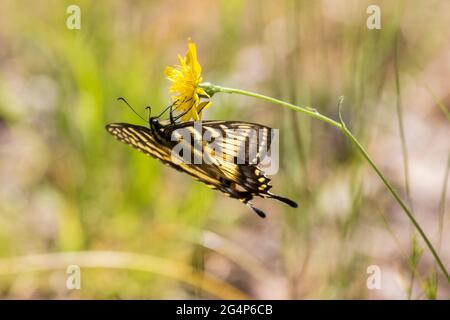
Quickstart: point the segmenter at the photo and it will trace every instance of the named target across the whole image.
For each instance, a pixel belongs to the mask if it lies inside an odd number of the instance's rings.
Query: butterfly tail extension
[[[284,203],[294,208],[297,208],[298,206],[298,204],[292,200],[291,200],[287,198],[276,195],[270,193],[269,197],[275,199]]]
[[[246,205],[254,211],[259,217],[264,218],[266,217],[266,213],[259,209],[255,207],[249,202],[247,202]]]
[[[249,193],[241,193],[241,197],[239,197],[239,200],[246,205],[256,213],[259,217],[264,218],[266,217],[266,213],[259,209],[253,206],[253,204],[249,201],[254,197]]]

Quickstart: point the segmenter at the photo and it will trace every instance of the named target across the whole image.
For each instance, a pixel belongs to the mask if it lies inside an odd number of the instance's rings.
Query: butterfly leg
[[[173,116],[173,109],[171,105],[169,113],[170,120],[170,123],[173,124],[175,123]]]

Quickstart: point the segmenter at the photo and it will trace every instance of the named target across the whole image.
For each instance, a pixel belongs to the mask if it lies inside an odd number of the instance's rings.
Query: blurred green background
[[[273,179],[274,191],[301,203],[297,210],[271,200],[256,200],[256,205],[270,215],[262,220],[236,200],[230,199],[138,152],[115,141],[103,128],[109,122],[143,123],[115,98],[123,96],[145,116],[144,106],[151,105],[156,113],[170,102],[163,68],[177,63],[176,55],[186,53],[188,36],[196,43],[204,80],[221,85],[251,90],[301,105],[310,105],[336,119],[338,98],[345,95],[343,111],[346,122],[413,209],[417,219],[438,248],[445,265],[450,266],[449,196],[444,191],[448,178],[450,126],[444,112],[450,103],[450,1],[376,1],[381,9],[381,30],[368,30],[366,8],[374,1],[254,1],[42,1],[38,2],[2,0],[0,6],[0,298],[141,299],[173,298],[336,299],[405,299],[450,298],[450,288],[402,212],[364,160],[336,129],[286,109],[240,95],[214,95],[213,104],[205,113],[203,119],[246,120],[281,129],[280,171]],[[72,3],[81,8],[81,30],[66,29],[67,8]],[[81,289],[68,290],[66,268],[72,264],[81,266]],[[370,264],[381,268],[381,289],[369,290],[366,284]],[[407,183],[399,122],[403,123],[407,152]],[[401,117],[397,107],[401,97]]]

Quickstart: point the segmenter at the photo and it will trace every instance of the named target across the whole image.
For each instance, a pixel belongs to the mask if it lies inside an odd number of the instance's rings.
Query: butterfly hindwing
[[[170,140],[174,134],[183,135],[187,130],[191,137],[201,138],[209,143],[204,144],[204,149],[211,149],[210,151],[206,150],[205,154],[215,154],[215,158],[221,158],[226,161],[244,165],[260,163],[269,153],[274,133],[272,128],[253,123],[233,121],[204,121],[197,123],[191,121],[172,125],[165,126],[162,132],[166,140]],[[193,146],[194,139],[189,140]]]

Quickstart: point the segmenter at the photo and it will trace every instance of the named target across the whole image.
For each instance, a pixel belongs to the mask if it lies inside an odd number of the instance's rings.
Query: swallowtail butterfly
[[[149,117],[149,127],[125,123],[114,123],[106,125],[106,130],[117,139],[127,144],[177,170],[188,174],[212,188],[220,191],[232,198],[238,199],[252,209],[261,217],[267,216],[263,211],[254,207],[250,201],[256,196],[276,199],[287,204],[292,207],[298,207],[294,201],[274,194],[269,191],[271,187],[270,180],[259,167],[258,162],[270,148],[272,137],[272,129],[259,124],[237,121],[201,121],[201,135],[206,133],[215,138],[216,147],[222,152],[218,152],[207,144],[203,144],[200,151],[194,146],[195,136],[200,133],[194,121],[177,123],[171,114],[170,120],[160,120],[156,117]],[[191,135],[192,139],[181,139],[190,145],[191,155],[195,156],[196,151],[207,155],[208,160],[198,164],[181,160],[175,161],[172,152],[175,146],[184,142],[173,138],[180,130]],[[250,150],[255,139],[248,133],[259,132],[255,155],[251,158],[248,151],[245,155],[244,163],[236,161],[240,150]],[[244,144],[248,148],[241,148]]]

